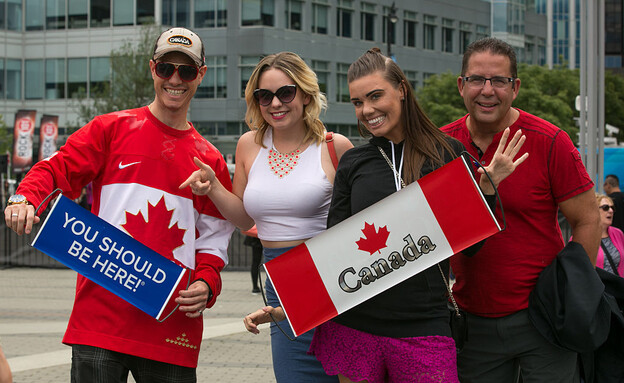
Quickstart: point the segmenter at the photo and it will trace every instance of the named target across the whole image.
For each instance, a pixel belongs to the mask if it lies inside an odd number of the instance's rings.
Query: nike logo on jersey
[[[129,163],[127,164],[123,164],[123,161],[120,161],[119,165],[119,169],[123,169],[133,165],[141,163],[139,162],[141,161]]]

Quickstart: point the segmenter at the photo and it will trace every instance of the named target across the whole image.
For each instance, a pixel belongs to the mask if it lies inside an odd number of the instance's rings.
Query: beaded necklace
[[[299,162],[301,150],[300,149],[303,143],[303,140],[300,145],[293,151],[289,153],[282,153],[278,151],[272,142],[272,147],[268,153],[268,163],[269,167],[274,173],[274,174],[280,178],[282,178],[291,173]]]

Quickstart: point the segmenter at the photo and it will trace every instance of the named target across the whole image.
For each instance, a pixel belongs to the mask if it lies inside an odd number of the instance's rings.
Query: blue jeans
[[[337,376],[328,376],[323,369],[321,363],[313,356],[307,354],[313,337],[314,329],[302,334],[293,341],[289,340],[274,323],[271,323],[270,328],[272,356],[274,371],[277,383],[303,383],[307,382],[312,383],[338,383]],[[273,259],[291,249],[291,246],[287,248],[264,248],[263,252],[265,263]],[[281,306],[271,283],[267,278],[265,285],[268,304],[274,307]],[[289,337],[294,338],[292,330],[287,320],[278,322],[280,327],[287,333]]]

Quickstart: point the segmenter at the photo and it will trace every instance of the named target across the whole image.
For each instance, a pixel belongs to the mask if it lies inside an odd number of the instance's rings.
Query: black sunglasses
[[[615,210],[615,206],[613,205],[604,204],[604,205],[599,206],[599,208],[606,212],[610,211],[609,210],[609,209],[613,209],[614,212]]]
[[[280,102],[284,103],[288,103],[292,102],[296,95],[297,85],[285,85],[276,90],[276,92],[274,93],[266,89],[257,89],[252,93],[256,99],[261,106],[268,106],[272,101],[274,97],[278,98]]]
[[[167,80],[171,78],[177,70],[179,76],[181,80],[185,82],[189,82],[194,81],[197,77],[199,72],[199,68],[193,65],[180,64],[176,64],[163,62],[157,62],[155,66],[155,72],[157,76],[163,79]]]

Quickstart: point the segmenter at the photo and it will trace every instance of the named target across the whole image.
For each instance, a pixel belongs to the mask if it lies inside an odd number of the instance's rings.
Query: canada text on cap
[[[174,51],[181,52],[191,57],[198,67],[204,66],[204,51],[201,39],[197,34],[185,28],[176,27],[167,30],[161,34],[156,43],[154,50],[153,59],[157,60],[165,54]]]

